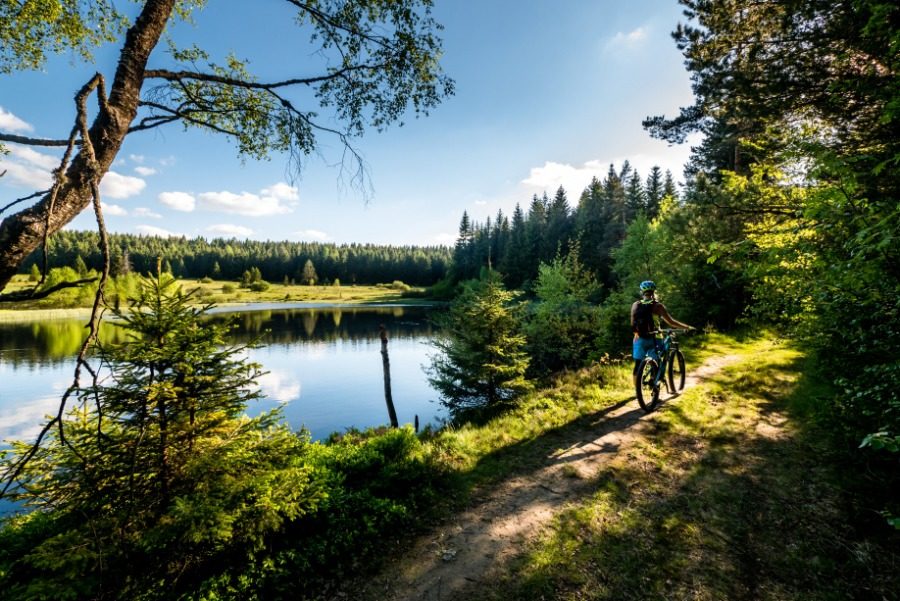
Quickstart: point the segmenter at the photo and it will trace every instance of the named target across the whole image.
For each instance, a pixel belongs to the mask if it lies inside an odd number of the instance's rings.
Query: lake
[[[360,429],[389,423],[385,401],[379,325],[384,324],[388,333],[393,398],[400,423],[412,423],[417,415],[421,424],[437,424],[446,416],[422,369],[433,350],[428,344],[435,331],[428,318],[429,308],[412,306],[334,306],[300,304],[292,305],[253,305],[237,308],[216,308],[208,318],[213,320],[234,319],[236,326],[230,333],[230,342],[243,343],[259,337],[262,347],[249,351],[249,359],[261,364],[266,373],[258,382],[264,398],[247,408],[251,415],[280,405],[289,424],[296,429],[306,427],[315,440],[354,426]],[[85,320],[49,320],[26,323],[0,323],[0,440],[32,440],[38,433],[47,414],[56,412],[62,393],[72,383],[75,359],[86,331]],[[104,322],[101,334],[105,341],[120,341],[124,331],[112,323]]]

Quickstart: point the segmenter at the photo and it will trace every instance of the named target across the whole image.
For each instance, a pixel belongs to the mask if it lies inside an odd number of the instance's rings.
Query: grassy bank
[[[651,434],[626,453],[620,453],[591,480],[592,493],[557,516],[551,527],[478,598],[492,599],[896,599],[900,590],[900,537],[861,502],[855,473],[843,471],[842,454],[829,447],[828,438],[809,421],[805,409],[821,385],[805,377],[807,364],[801,353],[780,343],[762,340],[739,342],[719,338],[705,348],[727,348],[742,355],[742,359],[686,393],[675,402],[664,404],[653,420]],[[592,396],[589,389],[577,396]]]
[[[341,285],[318,286],[271,284],[266,290],[243,288],[236,282],[206,279],[201,281],[195,280],[177,280],[184,291],[194,291],[196,303],[210,303],[220,306],[237,305],[253,303],[298,303],[373,304],[389,303],[422,304],[428,302],[418,298],[405,298],[404,293],[422,290],[401,285],[387,284],[369,286]],[[76,296],[68,289],[38,301],[25,301],[0,305],[0,322],[65,318],[87,318],[93,299],[92,294],[80,294]],[[26,276],[19,275],[14,277],[5,291],[9,293],[27,289],[34,285]],[[115,303],[115,295],[108,295],[107,301]]]

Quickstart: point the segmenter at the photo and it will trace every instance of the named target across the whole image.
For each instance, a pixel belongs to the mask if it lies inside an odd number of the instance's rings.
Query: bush
[[[262,292],[267,290],[271,287],[268,282],[262,280],[253,282],[249,286],[249,290],[256,292]]]
[[[227,294],[233,293],[237,290],[237,286],[234,284],[230,283],[226,283],[222,285],[221,292]]]

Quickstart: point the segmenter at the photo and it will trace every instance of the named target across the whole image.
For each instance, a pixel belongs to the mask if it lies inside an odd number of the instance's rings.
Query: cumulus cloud
[[[138,233],[150,236],[167,237],[177,237],[179,234],[155,226],[147,225],[139,225],[134,228]]]
[[[457,235],[449,233],[440,233],[434,237],[434,242],[440,245],[452,245],[456,243]]]
[[[312,239],[322,241],[327,240],[329,237],[327,233],[320,231],[312,229],[308,229],[300,231],[294,233],[294,235],[302,239]]]
[[[279,182],[267,188],[263,189],[260,193],[261,195],[270,197],[285,201],[298,201],[299,199],[298,189],[283,182]]]
[[[134,171],[138,174],[145,177],[153,175],[157,173],[156,169],[149,167],[139,166],[135,167]]]
[[[163,192],[158,195],[159,202],[168,207],[174,210],[184,212],[190,212],[194,210],[196,205],[195,198],[190,194],[183,192],[175,191],[173,192]]]
[[[162,218],[162,214],[156,213],[149,209],[144,207],[138,207],[133,210],[133,215],[137,217],[151,218],[158,219]]]
[[[51,155],[40,153],[28,147],[14,144],[7,145],[9,151],[8,155],[0,157],[0,171],[7,170],[4,180],[11,183],[36,190],[49,188],[52,184],[51,170],[58,166],[60,159]]]
[[[102,195],[112,198],[119,199],[123,199],[131,197],[140,193],[146,187],[146,182],[142,179],[134,177],[122,175],[112,171],[108,171],[101,181],[100,190]]]
[[[11,132],[29,132],[34,130],[33,126],[7,111],[0,105],[0,130]]]
[[[60,163],[61,159],[54,156],[38,152],[27,146],[15,145],[11,145],[7,148],[10,152],[10,156],[14,157],[20,162],[45,169],[49,172],[58,167]]]
[[[211,192],[202,193],[198,195],[199,206],[205,210],[252,217],[261,217],[289,213],[293,209],[281,203],[284,199],[266,193],[272,189],[265,189],[261,195],[244,192],[237,194],[229,191]]]
[[[143,163],[145,159],[144,155],[132,154],[130,154],[129,157],[133,162],[138,163]]]
[[[252,229],[242,226],[230,224],[217,224],[208,227],[207,231],[211,233],[234,237],[248,237],[253,233]]]
[[[618,32],[611,38],[607,41],[605,46],[606,50],[628,49],[638,47],[647,37],[647,29],[644,27],[639,27],[629,32]]]
[[[578,196],[589,184],[593,177],[603,180],[608,172],[611,163],[618,173],[626,159],[633,169],[637,171],[644,181],[653,166],[659,166],[663,173],[667,170],[671,171],[676,181],[682,177],[683,168],[689,157],[691,144],[685,144],[677,147],[669,148],[658,154],[644,152],[625,157],[614,157],[609,160],[590,160],[578,166],[550,161],[545,162],[543,166],[531,168],[528,177],[520,182],[534,192],[539,193],[545,191],[552,194],[561,186],[567,191],[571,203],[577,200]]]
[[[52,176],[47,170],[17,163],[0,161],[0,171],[5,170],[7,173],[3,180],[7,179],[15,184],[36,190],[42,190],[50,188],[52,184]]]
[[[101,206],[105,215],[110,216],[128,216],[127,210],[120,206],[119,205],[109,204],[101,202]]]

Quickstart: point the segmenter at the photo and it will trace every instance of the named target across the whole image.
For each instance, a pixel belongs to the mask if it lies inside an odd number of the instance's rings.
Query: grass
[[[819,392],[822,384],[807,380],[804,356],[785,344],[764,339],[740,341],[714,335],[700,354],[726,351],[743,357],[700,386],[688,390],[675,402],[664,404],[654,417],[653,430],[644,442],[619,455],[593,479],[593,494],[560,513],[548,530],[504,575],[482,590],[481,599],[822,599],[896,599],[900,593],[900,536],[885,525],[875,531],[859,529],[860,516],[849,490],[851,477],[841,472],[824,436],[809,422],[792,418],[805,412],[809,395]],[[580,398],[597,398],[589,388],[566,403],[575,411]],[[465,439],[489,439],[489,435],[471,433]],[[555,391],[536,395],[535,399],[559,394]]]
[[[403,297],[403,290],[390,284],[371,285],[318,286],[271,284],[267,290],[255,291],[240,287],[237,282],[212,280],[206,281],[180,279],[179,283],[185,291],[195,291],[196,302],[211,303],[221,306],[252,303],[294,303],[298,302],[317,303],[350,304],[402,303],[407,304],[428,304],[425,300]],[[47,299],[4,304],[0,312],[0,322],[62,318],[85,317],[89,314],[89,303],[79,307],[59,307],[52,296]],[[29,288],[34,284],[24,275],[16,275],[3,291],[9,293]],[[409,288],[418,291],[422,289]]]

